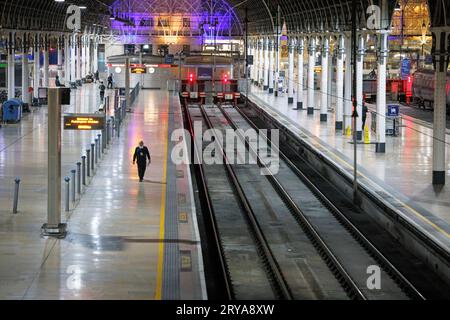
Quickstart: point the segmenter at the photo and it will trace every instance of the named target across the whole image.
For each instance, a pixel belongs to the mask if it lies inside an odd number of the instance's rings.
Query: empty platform
[[[171,143],[169,132],[175,128],[182,127],[181,110],[178,100],[167,92],[142,90],[120,131],[120,137],[115,136],[96,167],[95,173],[67,213],[62,208],[62,220],[67,223],[68,234],[64,239],[42,238],[39,230],[46,219],[47,130],[46,121],[46,107],[38,108],[17,125],[7,125],[0,129],[0,237],[0,299],[206,299],[206,292],[203,273],[203,265],[189,170],[186,165],[174,165],[170,158]],[[97,132],[63,131],[62,142],[62,177],[66,176],[96,136]],[[96,85],[84,85],[82,89],[73,90],[72,105],[65,108],[65,112],[94,112],[98,103]],[[151,151],[152,163],[148,168],[144,182],[139,183],[137,168],[131,163],[134,149],[142,138]],[[22,176],[18,214],[12,214],[12,196],[15,176]]]
[[[393,206],[407,219],[444,247],[450,250],[450,189],[449,184],[439,187],[431,185],[432,165],[432,129],[419,123],[404,118],[400,137],[386,137],[386,154],[375,153],[375,144],[357,144],[357,151],[359,178],[360,183],[364,185]],[[349,175],[353,175],[353,158],[354,146],[351,142],[352,137],[345,136],[342,132],[336,132],[333,112],[328,111],[328,122],[320,122],[320,110],[314,110],[314,115],[308,115],[306,110],[292,110],[296,103],[296,98],[293,104],[288,104],[287,94],[277,97],[252,84],[249,99],[296,134],[307,138],[308,143],[312,145]],[[370,128],[371,121],[369,112],[366,123]],[[447,181],[450,181],[450,165],[447,171]],[[450,148],[447,144],[447,159],[450,153]],[[316,92],[317,101],[320,101],[320,94]],[[303,99],[306,101],[306,90]]]

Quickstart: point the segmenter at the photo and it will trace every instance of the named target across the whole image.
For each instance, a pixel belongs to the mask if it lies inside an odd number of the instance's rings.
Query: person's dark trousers
[[[110,89],[114,88],[113,87],[113,86],[112,82],[108,82],[107,88]]]
[[[142,162],[139,162],[137,163],[138,167],[138,171],[139,179],[142,180],[143,180],[145,174],[146,168],[146,162],[140,163]]]
[[[104,98],[104,93],[101,92],[100,95],[100,100],[102,100],[103,102]]]

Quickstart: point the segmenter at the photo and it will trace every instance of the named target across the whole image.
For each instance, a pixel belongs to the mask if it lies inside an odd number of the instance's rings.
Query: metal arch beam
[[[428,0],[428,3],[430,15],[430,21],[431,27],[441,27],[450,26],[450,3],[447,2],[449,1],[441,0]]]

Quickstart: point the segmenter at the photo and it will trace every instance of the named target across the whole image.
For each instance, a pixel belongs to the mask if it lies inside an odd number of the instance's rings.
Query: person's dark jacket
[[[136,147],[133,157],[133,161],[134,163],[137,159],[138,164],[145,164],[147,158],[151,161],[150,153],[147,147],[145,146],[141,148],[139,147],[140,146]]]
[[[362,118],[365,119],[367,117],[368,109],[367,105],[364,103],[363,102],[362,111]]]

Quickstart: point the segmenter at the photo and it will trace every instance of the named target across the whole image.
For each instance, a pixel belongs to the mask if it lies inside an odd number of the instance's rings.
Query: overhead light
[[[65,2],[65,0],[55,0],[55,2]]]
[[[110,20],[115,20],[115,18],[112,14],[110,17]]]
[[[80,9],[86,9],[88,7],[84,6],[79,6]]]

